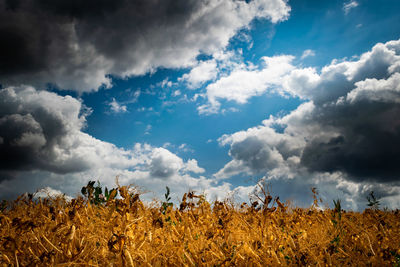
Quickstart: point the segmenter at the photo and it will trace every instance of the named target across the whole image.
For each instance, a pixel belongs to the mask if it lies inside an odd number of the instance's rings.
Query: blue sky
[[[161,196],[166,184],[170,186],[176,197],[188,190],[204,191],[210,199],[222,198],[234,191],[237,199],[248,201],[257,180],[262,178],[272,185],[273,193],[302,206],[312,203],[310,187],[317,187],[329,205],[333,198],[342,198],[347,209],[362,209],[365,205],[365,197],[371,191],[376,191],[388,207],[398,207],[400,200],[400,171],[396,163],[400,156],[393,148],[400,140],[400,123],[394,114],[400,109],[400,66],[399,1],[299,1],[267,0],[239,1],[223,0],[207,3],[178,1],[144,6],[137,1],[126,2],[122,0],[113,5],[105,3],[92,8],[54,3],[45,5],[39,1],[10,7],[2,2],[0,14],[6,19],[0,21],[1,38],[8,41],[0,48],[2,62],[0,76],[2,100],[0,104],[0,151],[2,155],[0,186],[0,198],[12,198],[21,193],[45,188],[52,193],[62,192],[72,196],[89,180],[98,179],[104,184],[112,186],[117,175],[122,183],[138,185],[151,196]],[[18,26],[18,17],[31,14],[33,30],[28,27],[29,21]],[[39,16],[56,27],[40,26]],[[11,26],[6,20],[16,22],[18,27]]]
[[[268,116],[293,110],[302,102],[298,99],[281,97],[275,94],[267,94],[253,98],[245,105],[230,104],[240,111],[206,116],[199,115],[196,110],[196,103],[179,103],[163,106],[166,101],[177,102],[183,98],[170,96],[176,89],[185,94],[192,96],[193,92],[187,92],[184,84],[161,89],[159,84],[167,79],[174,82],[191,69],[161,69],[152,74],[124,79],[113,78],[113,85],[111,89],[83,95],[84,103],[93,109],[92,115],[88,117],[88,127],[85,131],[97,138],[127,148],[136,142],[145,142],[159,147],[168,142],[176,146],[186,144],[196,151],[195,156],[209,167],[207,171],[210,175],[228,160],[227,148],[206,144],[209,139],[215,140],[226,133],[231,133],[257,125]],[[265,19],[252,21],[250,29],[241,31],[238,35],[246,34],[248,39],[235,35],[227,48],[237,53],[238,48],[243,50],[243,61],[259,64],[261,57],[288,54],[296,56],[299,64],[319,68],[329,64],[332,60],[357,55],[369,50],[376,43],[398,39],[400,31],[391,25],[396,25],[400,20],[395,8],[389,9],[387,7],[400,4],[395,1],[386,1],[386,8],[379,4],[369,1],[361,2],[346,15],[343,9],[344,1],[289,1],[292,9],[288,20],[276,25]],[[106,104],[113,98],[122,103],[129,102],[136,91],[143,92],[136,102],[125,104],[128,112],[112,112]],[[317,55],[308,57],[302,60],[301,56],[305,50],[312,50]],[[182,153],[182,157],[191,157],[193,153]],[[137,111],[142,108],[152,108],[153,111]],[[151,125],[151,130],[146,134],[147,125]],[[154,94],[145,94],[150,89]],[[378,28],[386,30],[377,30],[378,24],[383,24]],[[219,155],[210,159],[210,155]],[[249,49],[249,42],[254,44]],[[203,85],[198,91],[204,89]]]

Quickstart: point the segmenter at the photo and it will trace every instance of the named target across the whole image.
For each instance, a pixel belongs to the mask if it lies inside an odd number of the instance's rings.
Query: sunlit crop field
[[[400,262],[400,211],[383,211],[375,209],[368,209],[361,213],[343,211],[340,207],[340,203],[333,209],[322,210],[317,207],[318,203],[306,209],[293,208],[266,194],[262,202],[239,205],[229,201],[209,203],[201,196],[190,193],[184,195],[180,204],[173,206],[167,193],[164,201],[156,205],[144,205],[140,200],[139,196],[123,186],[114,191],[107,192],[107,198],[97,203],[94,190],[85,191],[87,196],[66,202],[63,198],[33,200],[28,196],[24,196],[2,208],[0,215],[0,261],[3,266],[164,266],[172,265],[185,266],[266,266],[286,265],[337,266],[343,265],[360,266],[368,265],[377,266],[398,266]],[[119,197],[114,198],[118,190]]]

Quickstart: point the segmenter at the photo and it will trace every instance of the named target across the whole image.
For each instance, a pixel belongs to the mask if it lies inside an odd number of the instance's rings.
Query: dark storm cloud
[[[73,0],[69,1],[61,0],[37,0],[35,4],[37,8],[47,11],[51,14],[55,14],[72,18],[100,17],[104,17],[105,14],[114,12],[123,4],[124,0],[116,0],[112,1],[106,0],[89,0],[85,1]],[[16,9],[14,6],[14,12]]]
[[[159,67],[175,68],[186,67],[193,64],[197,55],[201,53],[212,53],[224,48],[237,30],[248,25],[256,17],[268,18],[274,23],[287,17],[290,9],[283,0],[255,0],[248,3],[244,1],[221,0],[217,1],[179,0],[133,0],[100,1],[34,0],[18,1],[0,0],[0,82],[4,85],[14,85],[27,84],[41,86],[50,82],[61,88],[82,91],[97,90],[99,86],[112,86],[108,74],[125,77],[132,75],[140,75]]]
[[[0,198],[12,199],[24,192],[33,192],[37,189],[49,186],[68,194],[73,195],[79,191],[80,186],[87,183],[89,179],[98,179],[106,182],[108,186],[115,186],[115,176],[121,177],[120,182],[125,184],[134,183],[160,193],[165,189],[165,185],[178,184],[185,190],[190,186],[204,187],[211,183],[206,179],[192,177],[191,173],[200,173],[205,171],[197,165],[197,160],[190,159],[186,162],[176,155],[163,148],[156,148],[146,144],[137,144],[131,149],[118,148],[113,144],[96,139],[83,131],[89,111],[83,106],[80,100],[69,96],[61,96],[55,93],[36,89],[28,85],[18,87],[7,87],[0,90]]]
[[[286,116],[279,118],[272,118],[265,121],[264,125],[233,134],[224,136],[220,140],[221,144],[230,144],[230,156],[234,159],[217,173],[217,177],[224,177],[242,172],[265,174],[269,176],[282,178],[307,176],[306,170],[311,177],[323,173],[339,173],[349,181],[360,183],[387,183],[398,182],[400,178],[400,52],[400,40],[376,45],[370,51],[353,61],[335,61],[322,69],[320,75],[309,69],[297,69],[282,78],[283,89],[308,101]],[[273,125],[281,125],[285,129],[282,133],[275,131]],[[273,160],[274,164],[267,164]],[[264,153],[268,151],[275,153]]]
[[[398,67],[400,56],[393,47],[393,43],[384,45],[376,45],[371,53],[366,54],[354,68],[353,73],[349,79],[343,80],[344,74],[338,75],[329,81],[331,89],[327,90],[323,87],[322,91],[335,92],[331,94],[322,101],[317,101],[311,116],[323,131],[330,128],[334,137],[321,139],[317,136],[313,137],[306,145],[301,158],[301,164],[307,167],[310,171],[329,172],[341,171],[356,181],[364,181],[373,180],[383,182],[399,181],[400,175],[400,116],[400,89],[399,85],[400,77]],[[398,40],[396,45],[400,47],[400,43]]]
[[[230,150],[230,155],[237,160],[241,161],[249,168],[257,173],[261,171],[276,168],[279,162],[273,157],[273,153],[268,146],[265,146],[264,142],[256,137],[253,136],[246,139],[241,142],[233,144]]]
[[[83,132],[86,114],[82,114],[83,106],[79,100],[68,96],[64,97],[44,90],[49,83],[61,89],[72,89],[80,93],[98,90],[101,86],[112,87],[111,75],[125,78],[135,75],[141,75],[155,70],[160,67],[177,68],[197,66],[197,56],[204,53],[210,55],[225,50],[230,40],[239,30],[249,26],[254,18],[267,19],[274,23],[287,19],[290,9],[286,0],[255,0],[251,1],[231,0],[117,0],[113,1],[99,0],[78,1],[72,0],[0,0],[0,156],[0,181],[0,194],[6,192],[10,196],[19,190],[25,190],[44,184],[60,189],[70,182],[75,189],[83,177],[114,177],[122,172],[135,181],[139,180],[153,188],[164,189],[158,181],[151,179],[157,177],[173,180],[179,185],[188,184],[211,188],[208,181],[191,177],[188,172],[200,173],[204,171],[192,160],[185,163],[182,159],[167,151],[155,148],[137,155],[135,151],[120,149],[110,143],[100,141]]]
[[[74,148],[74,142],[77,137],[80,133],[80,129],[84,126],[85,116],[80,114],[81,110],[81,103],[77,100],[71,97],[62,97],[55,94],[43,91],[37,91],[30,87],[0,89],[0,170],[7,171],[12,175],[12,171],[21,170],[30,170],[39,169],[59,173],[64,173],[81,171],[88,168],[88,163],[80,158],[69,157]],[[5,171],[3,176],[7,178]]]
[[[348,174],[356,180],[364,180],[373,179],[381,181],[397,181],[400,177],[400,152],[398,148],[400,147],[400,119],[398,115],[400,112],[400,104],[364,100],[357,103],[349,105],[335,105],[329,108],[317,108],[314,110],[316,119],[322,128],[327,127],[334,127],[337,136],[320,142],[317,137],[307,144],[302,154],[301,163],[312,171],[326,171],[330,172],[341,171]]]

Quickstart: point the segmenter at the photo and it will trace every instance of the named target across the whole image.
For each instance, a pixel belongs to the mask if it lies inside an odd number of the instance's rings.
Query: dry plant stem
[[[369,237],[367,233],[365,233],[365,235],[367,238],[369,245],[371,251],[374,256],[376,255],[372,247],[372,245]]]
[[[17,252],[15,252],[15,255],[16,267],[19,267],[18,257],[17,256]]]

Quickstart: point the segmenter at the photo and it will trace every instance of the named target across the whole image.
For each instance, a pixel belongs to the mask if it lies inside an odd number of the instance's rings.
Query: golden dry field
[[[124,186],[118,186],[117,190],[107,192],[107,199],[97,202],[99,196],[93,186],[85,191],[86,196],[68,201],[62,198],[44,199],[34,200],[31,195],[22,197],[2,209],[0,216],[0,266],[275,266],[279,265],[286,266],[400,266],[400,211],[383,211],[376,209],[368,209],[361,213],[343,211],[337,201],[334,209],[319,210],[316,198],[313,206],[309,208],[292,208],[267,194],[261,203],[236,205],[229,201],[208,203],[203,196],[198,196],[191,192],[184,195],[179,206],[172,206],[168,191],[161,205],[144,205],[137,194],[133,193]],[[114,199],[118,189],[119,197]]]

